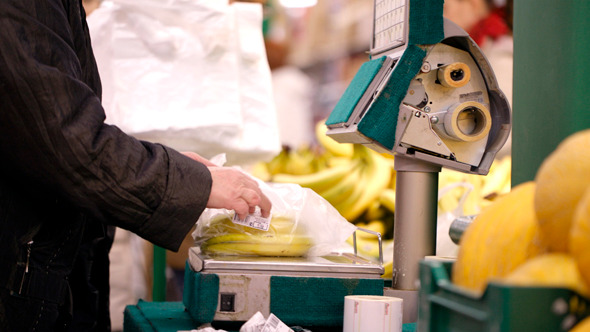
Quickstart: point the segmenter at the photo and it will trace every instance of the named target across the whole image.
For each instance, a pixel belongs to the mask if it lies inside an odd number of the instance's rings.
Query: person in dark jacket
[[[197,154],[183,154],[165,146],[137,140],[115,127],[104,123],[105,115],[100,102],[101,87],[81,0],[1,0],[0,5],[0,331],[108,331],[108,255],[115,226],[130,230],[157,245],[175,251],[205,208],[224,208],[234,210],[242,218],[258,206],[267,217],[272,206],[253,180],[235,169],[215,166]]]

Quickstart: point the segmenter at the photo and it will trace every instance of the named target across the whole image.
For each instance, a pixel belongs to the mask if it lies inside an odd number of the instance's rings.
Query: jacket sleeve
[[[85,22],[77,4],[77,11],[67,7],[67,1],[53,0],[41,1],[19,0],[8,0],[0,2],[0,116],[0,148],[3,176],[9,171],[12,177],[20,178],[33,185],[31,191],[41,188],[62,197],[100,221],[127,229],[162,247],[177,250],[186,234],[194,224],[206,206],[211,186],[211,175],[206,167],[165,146],[140,141],[127,135],[117,128],[104,123],[105,115],[100,102],[99,87],[90,88],[93,74],[98,79]]]

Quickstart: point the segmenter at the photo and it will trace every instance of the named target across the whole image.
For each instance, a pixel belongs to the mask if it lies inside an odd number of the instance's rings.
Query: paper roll
[[[444,127],[447,134],[452,138],[460,141],[469,142],[473,142],[481,139],[487,136],[491,128],[492,121],[490,112],[485,106],[477,102],[466,102],[450,107],[448,112],[445,116],[444,121]]]
[[[437,77],[439,81],[443,86],[451,88],[456,88],[461,87],[468,83],[470,79],[471,75],[470,69],[468,65],[464,63],[458,62],[442,66],[438,68]]]
[[[403,300],[399,298],[383,296],[355,295],[345,296],[344,313],[343,332],[398,332],[402,331],[402,308]]]

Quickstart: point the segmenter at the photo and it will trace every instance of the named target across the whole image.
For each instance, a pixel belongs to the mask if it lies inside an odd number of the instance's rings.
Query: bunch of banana
[[[220,214],[210,220],[208,225],[201,230],[199,236],[197,236],[196,241],[200,246],[202,252],[211,255],[281,256],[304,256],[312,246],[312,240],[306,234],[305,230],[292,218],[288,216],[272,215],[269,230],[265,231],[236,224],[232,222],[233,215],[231,214]]]
[[[293,257],[304,256],[311,247],[311,242],[309,237],[304,236],[271,234],[261,235],[231,234],[226,234],[209,239],[201,244],[200,248],[205,253],[212,255],[230,255],[253,256]]]
[[[336,141],[330,137],[326,135],[328,129],[324,121],[317,121],[315,128],[315,135],[318,142],[325,150],[337,157],[353,158],[354,152],[354,148],[353,144],[347,143],[340,143]]]
[[[339,202],[333,204],[343,217],[352,222],[362,215],[373,202],[379,199],[381,192],[387,188],[390,182],[392,173],[391,168],[391,164],[383,157],[379,154],[361,145],[355,145],[355,152],[359,157],[362,167],[356,172],[352,172],[359,178],[352,192]]]
[[[325,157],[316,149],[308,145],[302,145],[295,149],[288,146],[284,145],[278,155],[268,162],[259,162],[252,166],[251,174],[264,181],[269,181],[271,176],[277,174],[289,174],[300,175],[313,173],[326,167],[327,161]]]

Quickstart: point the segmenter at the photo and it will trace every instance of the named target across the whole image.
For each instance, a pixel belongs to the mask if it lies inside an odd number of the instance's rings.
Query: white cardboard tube
[[[344,311],[343,332],[398,332],[402,331],[402,308],[403,300],[399,298],[384,296],[354,295],[345,296]]]

